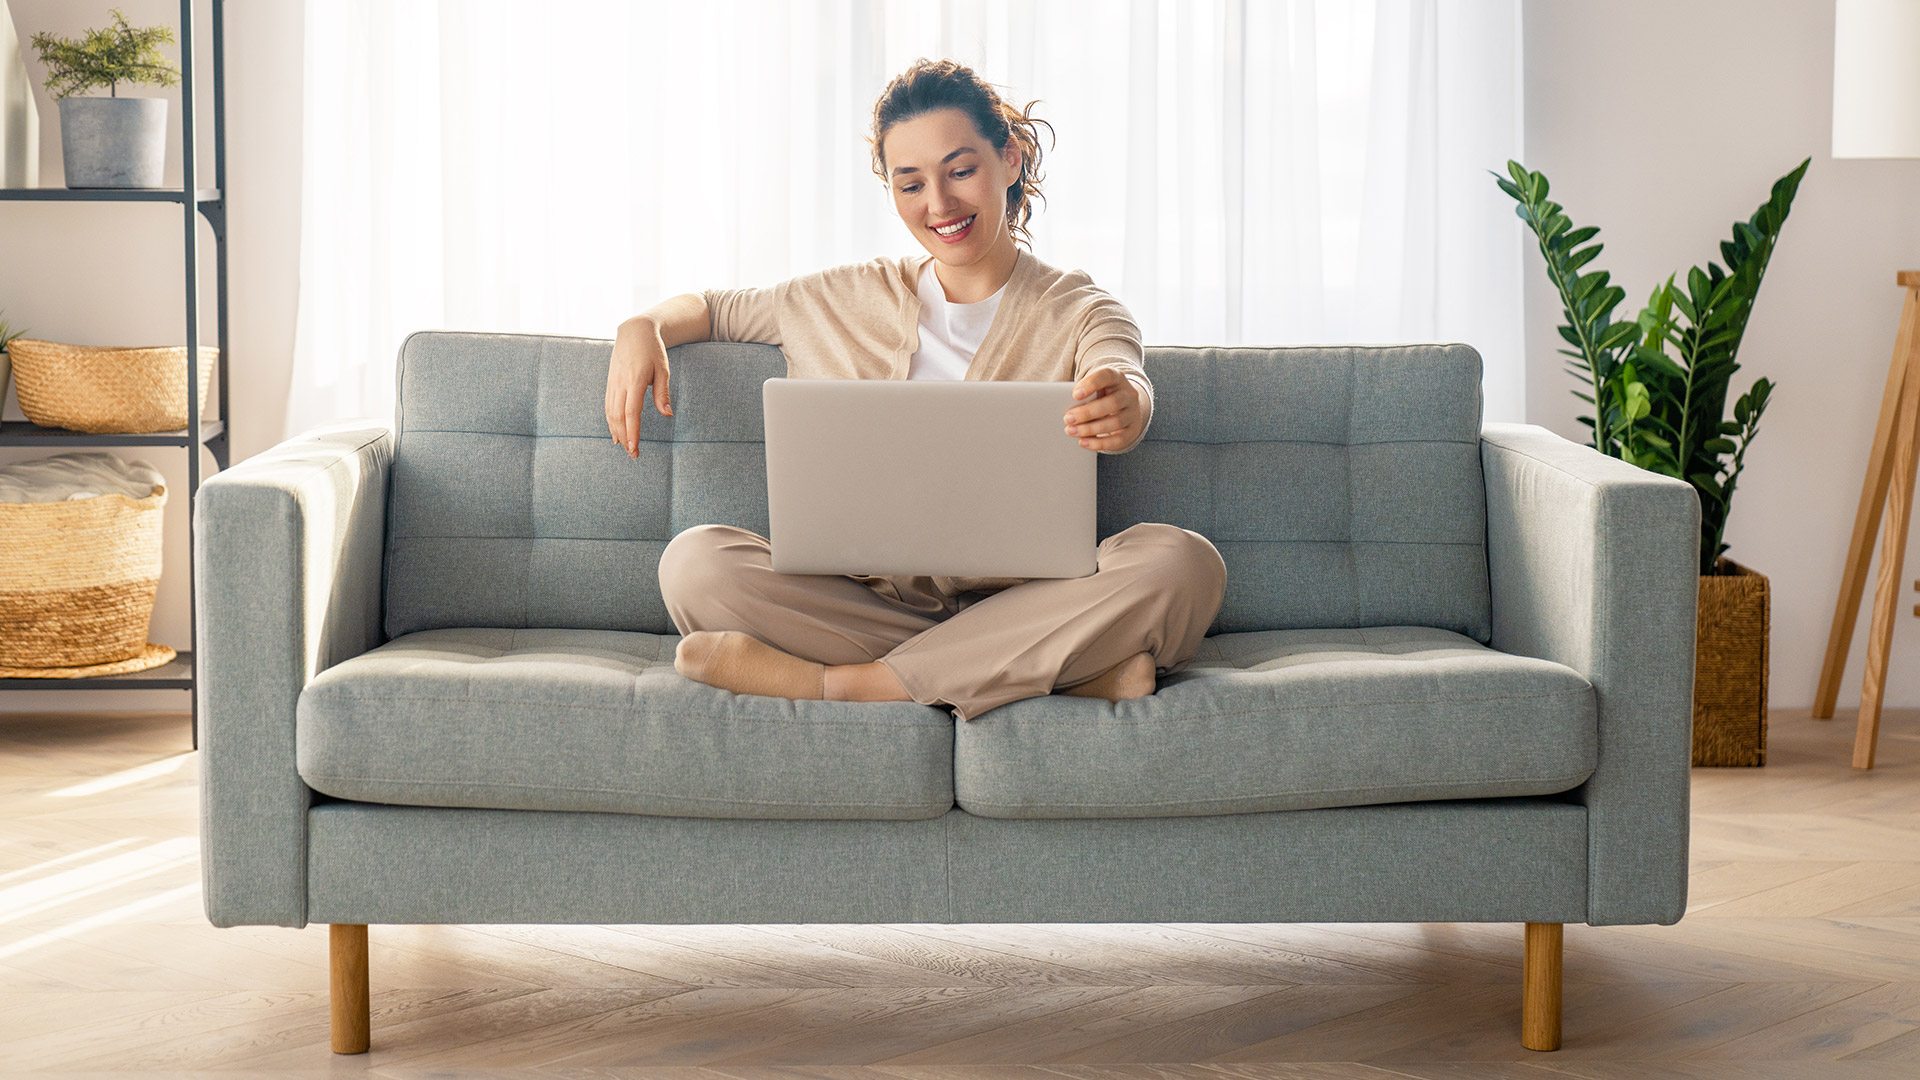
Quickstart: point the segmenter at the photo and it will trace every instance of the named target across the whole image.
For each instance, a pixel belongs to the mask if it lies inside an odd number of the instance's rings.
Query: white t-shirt
[[[971,361],[988,332],[1005,286],[983,301],[967,304],[949,303],[935,272],[935,260],[929,259],[921,272],[917,292],[920,302],[918,348],[910,360],[909,379],[963,380]]]

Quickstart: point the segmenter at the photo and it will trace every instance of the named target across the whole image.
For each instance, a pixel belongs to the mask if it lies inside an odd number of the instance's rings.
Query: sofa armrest
[[[1689,786],[1700,509],[1691,484],[1648,472],[1530,425],[1487,425],[1482,432],[1494,649],[1564,663],[1591,681],[1596,693],[1599,750],[1596,771],[1575,796],[1587,806],[1589,835],[1589,924],[1674,923],[1685,912]]]
[[[214,925],[306,925],[307,813],[312,795],[295,770],[295,710],[301,690],[321,671],[381,643],[382,558],[392,434],[386,427],[360,421],[321,429],[290,440],[206,480],[194,499],[197,706],[200,726],[202,868],[206,911]]]

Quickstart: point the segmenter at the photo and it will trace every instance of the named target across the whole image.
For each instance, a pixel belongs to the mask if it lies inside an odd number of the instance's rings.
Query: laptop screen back
[[[770,534],[774,571],[795,574],[871,574],[1042,578],[1086,576],[1096,569],[1096,454],[1064,433],[1063,415],[1075,404],[1070,382],[994,382],[869,380],[807,380],[775,378],[763,384]]]

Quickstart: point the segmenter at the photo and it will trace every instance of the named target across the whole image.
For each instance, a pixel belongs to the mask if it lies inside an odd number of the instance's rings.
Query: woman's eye
[[[972,174],[974,170],[970,168],[968,169],[959,171],[954,174],[956,178],[964,178],[964,177]]]

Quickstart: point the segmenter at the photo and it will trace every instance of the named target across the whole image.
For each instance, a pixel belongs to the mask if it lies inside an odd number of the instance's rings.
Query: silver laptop
[[[1064,414],[1075,405],[1070,382],[983,382],[774,378],[763,387],[772,569],[789,574],[884,574],[1044,578],[1083,577],[1096,571],[1096,454],[1065,433]]]

